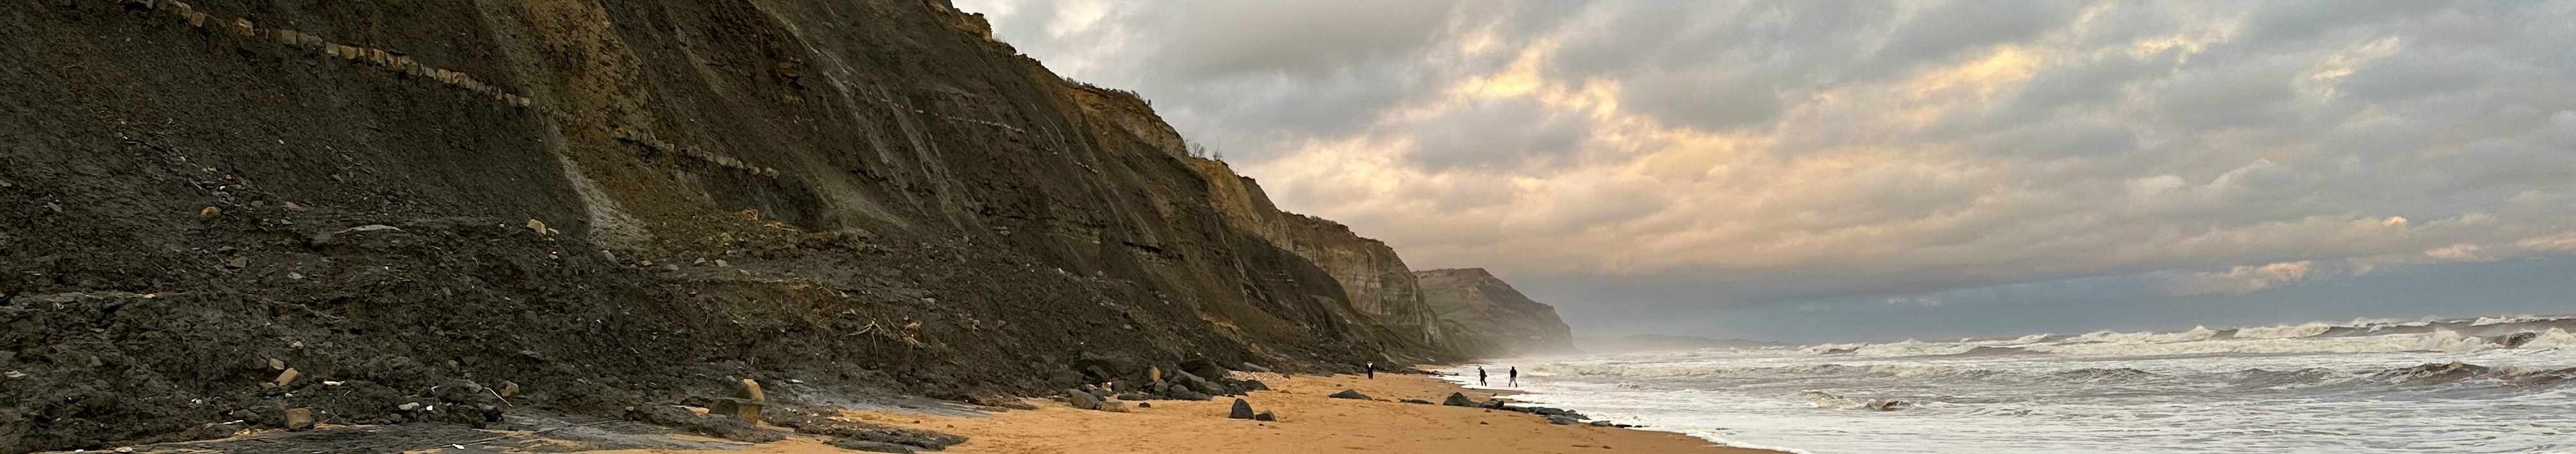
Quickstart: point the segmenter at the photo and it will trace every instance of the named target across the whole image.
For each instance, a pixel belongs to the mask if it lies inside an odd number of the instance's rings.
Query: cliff
[[[273,427],[282,408],[310,408],[339,424],[471,419],[472,415],[395,413],[406,401],[459,409],[498,403],[599,415],[650,402],[729,394],[735,378],[795,383],[812,392],[890,392],[954,399],[1045,393],[1080,383],[1251,362],[1296,370],[1337,371],[1364,360],[1441,357],[1440,338],[1393,253],[1330,222],[1278,212],[1247,179],[1176,152],[1183,142],[1135,99],[1069,82],[991,38],[981,18],[921,0],[386,1],[382,2],[64,0],[0,5],[0,34],[36,44],[1,48],[0,140],[0,337],[0,453],[209,437],[203,424],[238,419]],[[504,402],[472,393],[505,383],[526,390]]]
[[[1287,212],[1276,207],[1254,179],[1237,174],[1223,161],[1190,156],[1186,141],[1133,93],[1083,85],[1075,93],[1087,114],[1104,120],[1102,128],[1117,130],[1152,148],[1183,160],[1207,181],[1207,195],[1222,218],[1232,227],[1253,234],[1274,247],[1291,252],[1324,270],[1343,291],[1350,304],[1369,320],[1352,322],[1384,326],[1411,343],[1403,348],[1388,349],[1382,362],[1430,361],[1440,358],[1409,353],[1446,353],[1436,348],[1444,342],[1432,312],[1421,299],[1409,267],[1384,242],[1359,236],[1344,225],[1324,219]]]
[[[1564,352],[1573,350],[1571,330],[1558,316],[1553,307],[1530,299],[1484,269],[1468,268],[1419,271],[1414,273],[1424,299],[1436,314],[1452,350],[1466,355],[1488,357]]]
[[[1228,226],[1254,235],[1271,246],[1289,252],[1320,268],[1341,288],[1346,300],[1364,319],[1344,320],[1347,325],[1384,327],[1400,343],[1372,352],[1380,363],[1432,362],[1446,357],[1433,315],[1419,297],[1409,269],[1384,242],[1359,236],[1343,225],[1327,220],[1278,210],[1254,180],[1237,174],[1223,161],[1190,156],[1186,142],[1139,97],[1130,92],[1077,84],[1076,97],[1087,114],[1099,120],[1101,128],[1128,136],[1149,148],[1183,160],[1206,181],[1206,197]]]
[[[1238,176],[1222,161],[1190,158],[1192,166],[1210,179],[1210,195],[1230,224],[1255,234],[1275,247],[1287,250],[1319,266],[1340,285],[1351,304],[1378,324],[1387,326],[1424,346],[1437,346],[1445,342],[1434,314],[1423,300],[1410,268],[1383,242],[1358,236],[1341,223],[1282,211],[1273,206],[1254,179]]]

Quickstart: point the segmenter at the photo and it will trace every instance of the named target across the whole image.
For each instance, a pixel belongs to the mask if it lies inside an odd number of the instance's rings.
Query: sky
[[[1393,246],[1414,269],[1484,267],[1558,310],[1581,335],[1656,333],[1793,341],[2010,336],[2033,333],[2267,325],[2308,321],[2576,313],[2576,44],[2576,2],[2315,1],[1505,1],[955,0],[959,9],[986,14],[999,38],[1070,79],[1140,92],[1180,132],[1258,180],[1282,209],[1334,219]]]

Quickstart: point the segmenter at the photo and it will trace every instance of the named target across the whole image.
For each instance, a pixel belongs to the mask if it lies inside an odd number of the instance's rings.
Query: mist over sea
[[[1451,369],[1447,379],[1482,388],[1502,388],[1504,366],[1519,366],[1523,375],[1516,400],[1580,411],[1598,418],[1697,436],[1730,445],[1820,454],[1943,453],[2576,453],[2576,334],[2576,315],[2412,322],[2370,321],[2173,332],[2108,332],[1935,342],[1852,343],[1513,360],[1489,364],[1493,386],[1476,386],[1475,364]]]

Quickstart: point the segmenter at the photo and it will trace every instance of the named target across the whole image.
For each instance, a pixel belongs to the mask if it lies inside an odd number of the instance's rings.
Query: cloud
[[[2137,283],[2139,295],[2236,295],[2413,268],[2556,257],[2576,253],[2576,99],[2576,32],[2556,19],[2576,15],[2576,3],[2552,2],[1904,2],[1240,2],[1236,1],[1026,2],[967,0],[959,6],[992,14],[1000,36],[1073,78],[1141,91],[1189,138],[1220,147],[1288,209],[1335,219],[1395,246],[1416,267],[1478,266],[1546,282],[1616,282],[1575,298],[1694,305],[1874,304],[1976,289],[2096,279]]]
[[[2267,264],[2259,266],[2236,266],[2224,272],[2205,272],[2176,275],[2170,283],[2171,292],[2178,296],[2193,296],[2215,294],[2245,294],[2269,289],[2309,279],[2315,263],[2311,261],[2299,261]]]

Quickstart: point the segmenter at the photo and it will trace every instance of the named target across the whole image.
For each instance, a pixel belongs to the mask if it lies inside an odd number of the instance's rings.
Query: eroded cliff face
[[[604,414],[644,403],[728,393],[733,378],[801,382],[815,392],[876,390],[965,399],[1140,376],[1146,366],[1264,364],[1326,371],[1389,356],[1435,356],[1429,318],[1408,312],[1410,276],[1391,252],[1324,221],[1275,214],[1249,183],[1173,152],[1181,140],[1152,117],[1092,108],[1096,90],[1069,83],[990,37],[979,18],[924,0],[385,1],[381,2],[51,0],[0,5],[0,34],[30,45],[0,46],[0,149],[0,354],[0,453],[211,436],[202,424],[237,419],[273,426],[280,408],[311,408],[338,424],[471,419],[472,415],[394,413],[406,401],[460,409],[502,402],[462,391],[516,383],[515,405]],[[272,387],[283,367],[301,376]]]
[[[1075,94],[1086,112],[1150,147],[1184,160],[1208,182],[1208,199],[1230,226],[1253,234],[1277,248],[1289,251],[1319,267],[1341,287],[1351,305],[1372,324],[1383,326],[1416,345],[1386,350],[1390,361],[1421,361],[1441,359],[1437,356],[1408,355],[1415,352],[1441,353],[1442,337],[1435,317],[1422,301],[1411,272],[1394,250],[1380,241],[1359,236],[1344,225],[1316,217],[1287,212],[1276,207],[1255,180],[1238,174],[1222,161],[1190,156],[1182,137],[1158,117],[1142,99],[1128,92],[1083,86]]]
[[[1254,233],[1274,246],[1289,251],[1313,263],[1334,278],[1356,310],[1401,335],[1435,351],[1445,341],[1436,318],[1422,298],[1410,268],[1384,242],[1359,236],[1346,226],[1324,219],[1277,210],[1253,179],[1237,175],[1224,162],[1189,157],[1191,165],[1210,180],[1211,196],[1228,221],[1237,227]]]
[[[1452,350],[1472,356],[1493,357],[1564,352],[1573,350],[1571,331],[1550,306],[1530,299],[1483,268],[1422,270],[1414,273],[1424,298],[1436,313]]]

